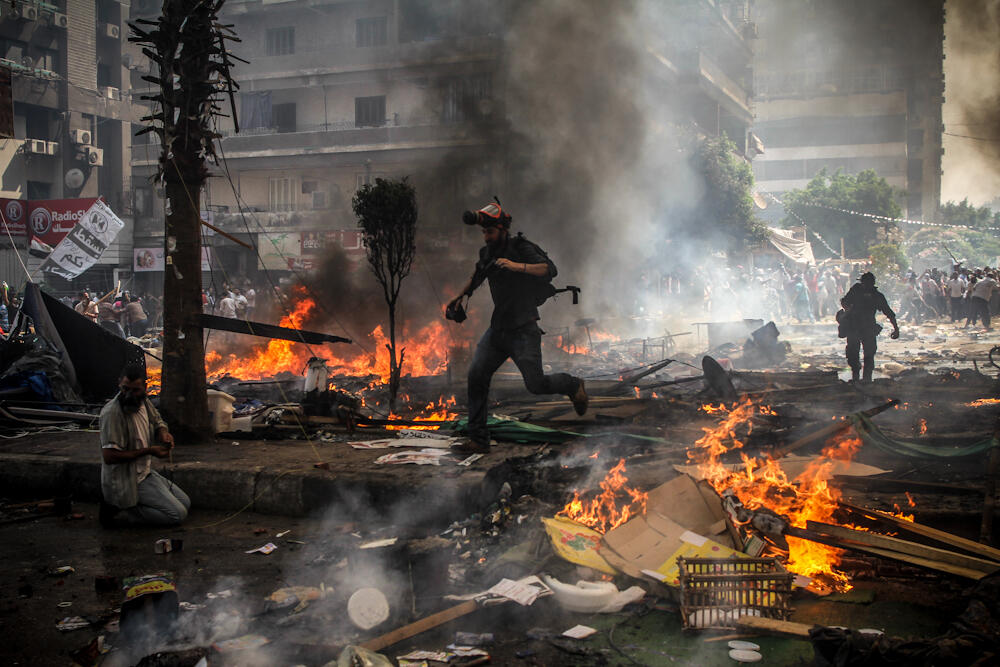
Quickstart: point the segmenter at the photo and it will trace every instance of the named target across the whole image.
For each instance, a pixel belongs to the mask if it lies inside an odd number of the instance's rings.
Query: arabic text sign
[[[42,265],[41,269],[68,279],[74,278],[93,266],[117,236],[124,224],[103,201],[97,200],[86,212],[72,229],[55,248]]]

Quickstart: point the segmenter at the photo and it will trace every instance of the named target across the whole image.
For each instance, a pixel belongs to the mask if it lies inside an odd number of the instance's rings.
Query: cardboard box
[[[602,557],[614,568],[636,578],[652,577],[670,586],[679,586],[677,562],[678,557],[746,557],[734,550],[732,540],[728,533],[720,497],[707,483],[697,483],[688,476],[680,476],[648,492],[646,513],[609,532],[603,537],[599,550]]]

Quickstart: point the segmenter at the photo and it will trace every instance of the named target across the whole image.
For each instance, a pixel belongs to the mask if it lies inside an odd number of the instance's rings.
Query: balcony
[[[695,82],[711,97],[727,108],[731,113],[748,121],[752,119],[750,97],[747,90],[739,83],[728,75],[722,68],[700,51],[695,51],[681,55],[677,62],[682,75],[691,82]]]
[[[481,122],[474,126],[468,123],[442,124],[437,117],[417,117],[397,120],[394,116],[392,123],[379,127],[357,127],[353,121],[338,121],[319,125],[299,126],[292,132],[282,132],[277,128],[256,128],[242,131],[238,134],[223,130],[222,148],[227,159],[289,157],[372,151],[425,149],[480,144],[484,142]],[[132,148],[132,166],[155,164],[160,154],[160,143],[154,142],[146,144],[135,144]]]
[[[497,37],[477,36],[473,37],[459,37],[440,40],[387,45],[383,47],[359,48],[352,45],[320,45],[313,48],[297,48],[294,54],[270,56],[248,50],[239,50],[235,54],[251,62],[235,67],[234,73],[240,82],[286,79],[298,84],[318,83],[313,79],[319,76],[328,77],[365,71],[375,71],[400,67],[410,69],[430,65],[446,65],[495,59],[501,46]]]

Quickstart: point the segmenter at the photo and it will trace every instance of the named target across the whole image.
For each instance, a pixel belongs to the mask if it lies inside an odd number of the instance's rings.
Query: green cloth
[[[491,415],[487,421],[491,438],[502,441],[515,442],[524,444],[539,443],[556,443],[560,444],[579,437],[598,437],[604,435],[613,435],[617,437],[662,443],[662,438],[625,433],[580,433],[555,429],[520,421],[499,418]],[[441,430],[450,430],[458,432],[464,432],[467,426],[467,418],[442,424]]]
[[[893,438],[887,435],[877,426],[873,422],[871,418],[860,413],[856,413],[848,416],[855,429],[865,444],[871,445],[890,453],[913,458],[956,458],[982,454],[994,447],[1000,446],[1000,442],[994,437],[988,437],[973,444],[961,447],[936,446],[920,442]]]

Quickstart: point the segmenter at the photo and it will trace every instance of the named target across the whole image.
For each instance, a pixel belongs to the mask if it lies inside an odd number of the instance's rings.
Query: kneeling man
[[[190,504],[189,496],[175,484],[152,469],[150,457],[166,458],[175,444],[166,424],[146,395],[146,371],[142,365],[129,365],[123,370],[119,384],[120,392],[104,406],[99,417],[103,463],[101,472],[102,500],[99,519],[106,528],[121,525],[177,525],[187,517]]]

